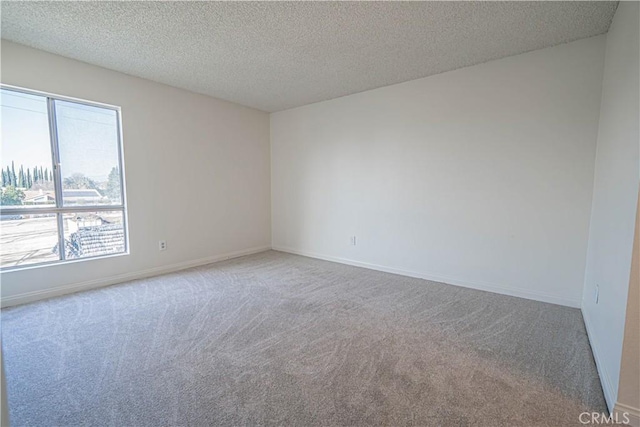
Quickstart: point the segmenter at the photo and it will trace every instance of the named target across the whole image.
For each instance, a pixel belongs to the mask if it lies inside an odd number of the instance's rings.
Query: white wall
[[[617,394],[631,260],[638,187],[640,173],[639,164],[639,117],[640,113],[639,100],[640,87],[639,50],[639,4],[635,2],[620,2],[606,39],[606,52],[599,125],[592,211],[590,227],[588,256],[582,308],[610,410],[615,402]],[[594,303],[595,285],[599,286],[599,304]]]
[[[55,294],[41,291],[74,284],[96,286],[137,276],[141,272],[148,274],[228,255],[270,247],[270,198],[269,115],[263,112],[141,79],[8,42],[3,40],[1,55],[1,81],[6,84],[122,106],[125,169],[129,210],[130,255],[5,273],[1,274],[3,305]],[[166,239],[169,247],[165,252],[158,252],[159,239]],[[176,168],[183,174],[183,179],[175,179]],[[194,184],[185,185],[184,180]]]
[[[583,288],[604,53],[605,36],[599,36],[417,80],[281,112],[271,114],[272,244],[277,249],[288,251],[556,303],[579,307]],[[357,246],[349,246],[350,235],[357,235]]]

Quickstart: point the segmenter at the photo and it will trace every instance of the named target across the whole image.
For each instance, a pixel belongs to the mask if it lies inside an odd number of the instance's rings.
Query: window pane
[[[63,214],[65,249],[65,259],[73,259],[120,253],[125,252],[125,246],[123,220],[123,211],[106,211],[104,212],[88,212]]]
[[[58,260],[57,250],[58,238],[56,214],[43,214],[41,215],[0,215],[0,267],[22,266],[31,264]]]
[[[118,143],[118,128],[116,111],[109,109],[56,100],[56,117],[63,192],[63,206],[106,204],[104,205],[122,205]]]
[[[1,100],[2,128],[1,132],[2,140],[1,156],[2,162],[2,195],[0,203],[2,206],[19,207],[48,207],[55,206],[55,193],[53,181],[52,158],[50,142],[46,97],[39,96],[1,89]]]

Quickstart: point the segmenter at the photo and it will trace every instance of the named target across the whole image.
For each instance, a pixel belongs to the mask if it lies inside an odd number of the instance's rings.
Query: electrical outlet
[[[355,246],[357,243],[356,236],[351,236],[350,239],[350,245]]]
[[[599,285],[596,285],[595,289],[594,298],[596,304],[598,304],[599,300]]]
[[[160,240],[159,243],[159,250],[162,251],[163,251],[167,249],[167,245],[166,241],[162,240]]]

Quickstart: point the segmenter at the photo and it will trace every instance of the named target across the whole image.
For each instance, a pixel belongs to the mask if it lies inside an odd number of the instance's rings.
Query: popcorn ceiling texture
[[[414,79],[607,32],[618,2],[225,2],[2,2],[2,38],[93,64],[271,112],[282,110]]]

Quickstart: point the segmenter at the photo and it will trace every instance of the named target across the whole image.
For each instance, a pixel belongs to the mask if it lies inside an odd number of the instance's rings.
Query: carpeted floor
[[[579,425],[580,411],[605,411],[605,404],[579,310],[394,275],[272,251],[167,275],[2,310],[2,337],[12,426],[180,426],[235,425],[355,426],[359,425],[482,426],[546,426]]]

